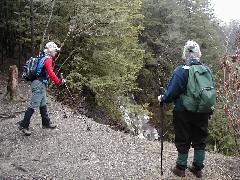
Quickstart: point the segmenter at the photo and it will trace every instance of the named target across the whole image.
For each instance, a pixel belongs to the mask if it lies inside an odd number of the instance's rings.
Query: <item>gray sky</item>
[[[211,0],[211,3],[214,9],[216,16],[220,19],[227,23],[230,22],[231,19],[238,19],[240,22],[240,0]]]

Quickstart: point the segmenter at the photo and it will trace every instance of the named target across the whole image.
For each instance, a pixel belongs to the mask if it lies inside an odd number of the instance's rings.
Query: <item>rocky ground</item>
[[[158,179],[196,179],[187,169],[185,178],[179,178],[173,175],[169,169],[174,165],[177,154],[176,150],[173,144],[164,141],[163,162],[163,175],[161,175],[161,156],[160,152],[161,146],[160,142],[141,139],[135,136],[114,130],[108,126],[100,124],[80,113],[76,114],[66,106],[55,100],[56,99],[48,95],[48,104],[49,114],[52,120],[58,124],[58,128],[54,130],[41,129],[41,118],[38,111],[35,112],[31,120],[30,129],[32,132],[32,136],[23,136],[18,129],[17,122],[23,118],[29,100],[30,92],[29,84],[22,82],[19,83],[19,89],[18,98],[13,101],[9,101],[4,98],[7,82],[1,76],[0,81],[0,179],[8,180],[15,179],[35,179],[39,180],[46,179],[78,179],[85,180],[110,179],[114,180],[127,179],[151,180]],[[205,167],[203,171],[204,175],[202,179],[211,179],[215,180],[220,179],[240,179],[240,157],[228,157],[218,154],[207,153],[206,158]],[[193,151],[190,150],[189,165],[193,156]]]

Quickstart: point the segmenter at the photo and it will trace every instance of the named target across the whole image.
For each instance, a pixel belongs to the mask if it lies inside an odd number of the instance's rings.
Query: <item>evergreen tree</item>
[[[136,80],[138,72],[142,66],[142,58],[144,51],[138,48],[138,32],[143,28],[141,24],[142,16],[139,12],[141,1],[135,0],[127,1],[106,1],[101,0],[97,1],[75,1],[75,14],[71,19],[71,23],[69,28],[71,35],[73,46],[74,56],[67,69],[70,69],[70,73],[68,77],[71,88],[81,92],[84,89],[89,89],[94,93],[96,101],[99,105],[106,107],[106,109],[120,115],[118,104],[125,104],[131,106],[126,99],[128,93],[136,90],[137,88]]]
[[[216,74],[220,67],[221,59],[224,53],[223,41],[221,35],[221,27],[219,27],[218,23],[214,18],[213,13],[208,0],[200,0],[196,1],[184,0],[179,1],[175,0],[143,0],[142,12],[145,17],[144,24],[145,28],[140,38],[141,45],[150,55],[145,62],[146,64],[141,71],[141,78],[139,78],[139,83],[144,92],[148,92],[147,96],[144,94],[138,94],[139,99],[145,102],[150,102],[152,112],[157,112],[156,108],[158,108],[157,95],[161,94],[156,86],[163,85],[165,88],[169,79],[174,68],[180,63],[184,63],[181,58],[182,56],[183,47],[186,41],[190,39],[197,41],[201,45],[202,56],[201,61],[210,66],[214,74]],[[172,121],[170,118],[165,122],[170,130]],[[155,122],[159,123],[159,116],[154,116]],[[145,86],[141,81],[149,82],[148,86]],[[168,108],[172,109],[171,104],[164,110],[169,112]],[[151,63],[156,66],[150,66]],[[161,81],[159,84],[159,76]],[[155,68],[160,67],[159,70]],[[153,81],[149,81],[150,78]]]

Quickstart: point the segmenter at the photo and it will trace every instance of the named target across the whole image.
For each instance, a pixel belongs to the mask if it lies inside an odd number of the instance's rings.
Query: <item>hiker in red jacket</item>
[[[53,80],[54,81],[56,85],[61,85],[64,81],[57,77],[53,70],[53,59],[59,50],[60,50],[54,42],[48,42],[45,47],[43,54],[46,57],[39,60],[39,64],[43,62],[43,66],[37,66],[43,68],[37,68],[37,69],[40,73],[36,79],[31,82],[31,88],[32,92],[31,101],[25,113],[24,118],[19,124],[19,128],[23,133],[23,134],[28,136],[31,135],[31,131],[29,130],[29,126],[31,117],[33,114],[35,109],[39,108],[42,120],[42,128],[46,128],[53,129],[57,127],[57,125],[53,123],[50,119],[48,115],[46,103],[47,103],[46,92],[46,87],[48,84],[48,80],[49,78]]]

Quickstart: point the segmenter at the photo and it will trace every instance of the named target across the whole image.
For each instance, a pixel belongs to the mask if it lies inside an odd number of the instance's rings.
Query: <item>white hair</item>
[[[199,45],[195,41],[189,40],[188,40],[184,47],[183,54],[183,59],[186,59],[184,60],[189,61],[191,59],[195,59],[199,61],[200,61],[200,58],[202,54],[201,53]]]
[[[57,51],[54,49],[44,49],[43,51],[47,53],[51,53]]]

